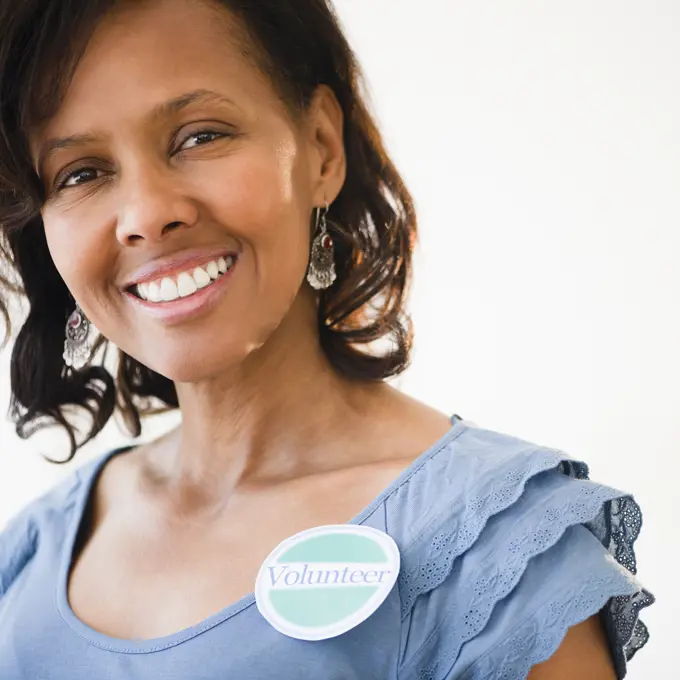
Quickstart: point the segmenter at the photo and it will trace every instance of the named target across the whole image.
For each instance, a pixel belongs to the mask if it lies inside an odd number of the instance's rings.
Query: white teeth
[[[171,301],[177,299],[179,296],[179,292],[175,283],[172,279],[166,277],[162,279],[160,286],[160,293],[162,301]]]
[[[211,278],[209,274],[203,269],[201,267],[197,267],[193,272],[192,276],[194,281],[199,289],[205,287],[211,283]]]
[[[235,261],[233,255],[216,259],[200,267],[196,267],[190,272],[182,272],[175,278],[165,277],[159,280],[137,284],[136,293],[141,299],[153,302],[169,302],[181,297],[186,297],[209,285],[232,267]]]
[[[219,274],[219,270],[217,262],[211,261],[205,267],[206,271],[211,278],[212,279],[216,279]]]
[[[184,272],[180,273],[177,279],[177,286],[178,292],[180,297],[185,297],[194,293],[198,290],[198,288],[192,276]]]
[[[162,300],[162,298],[160,290],[160,286],[155,282],[151,282],[147,284],[147,293],[148,295],[147,299],[152,302],[158,302]]]

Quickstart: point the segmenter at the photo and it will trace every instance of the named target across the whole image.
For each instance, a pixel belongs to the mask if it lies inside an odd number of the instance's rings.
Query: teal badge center
[[[255,587],[256,602],[259,610],[272,626],[285,635],[304,640],[322,640],[342,634],[365,620],[378,608],[390,593],[398,576],[400,561],[398,548],[390,536],[373,528],[356,525],[329,525],[304,531],[285,540],[269,555],[260,568]]]

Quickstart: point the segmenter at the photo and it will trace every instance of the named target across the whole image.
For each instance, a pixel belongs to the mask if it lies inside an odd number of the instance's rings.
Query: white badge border
[[[397,580],[401,565],[399,550],[394,540],[386,533],[369,526],[346,524],[336,524],[334,525],[323,525],[302,531],[287,538],[277,545],[264,560],[258,572],[254,590],[257,608],[265,619],[279,632],[291,638],[308,641],[318,641],[336,637],[352,629],[370,617],[388,597]],[[370,535],[383,549],[387,556],[387,564],[394,569],[393,573],[359,609],[351,615],[331,625],[311,628],[295,625],[282,618],[271,605],[268,595],[269,591],[266,578],[269,564],[297,544],[315,535],[322,535],[328,533],[347,533],[357,535]]]

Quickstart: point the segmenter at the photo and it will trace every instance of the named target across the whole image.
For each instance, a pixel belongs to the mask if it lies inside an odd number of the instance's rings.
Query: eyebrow
[[[181,95],[165,102],[159,104],[151,110],[150,118],[157,119],[167,117],[177,113],[189,105],[198,103],[203,104],[218,103],[223,104],[225,103],[238,108],[234,101],[225,96],[213,91],[205,89],[199,89]]]
[[[156,105],[151,111],[148,118],[155,121],[175,115],[185,108],[193,104],[209,104],[213,103],[226,104],[238,108],[234,101],[225,96],[213,91],[205,89],[198,89],[181,95]],[[58,150],[95,142],[99,139],[96,135],[88,134],[79,134],[66,137],[50,139],[41,146],[38,158],[37,168],[41,168],[46,159]]]

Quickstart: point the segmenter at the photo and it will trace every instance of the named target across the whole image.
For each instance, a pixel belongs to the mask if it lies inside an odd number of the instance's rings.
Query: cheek
[[[299,269],[302,259],[306,263],[309,238],[309,191],[305,183],[305,170],[292,144],[281,144],[273,149],[254,149],[238,158],[226,159],[222,171],[215,169],[204,177],[201,183],[203,195],[213,217],[225,229],[252,249],[259,264],[271,266],[270,258],[276,257],[278,269],[285,269],[288,262]]]
[[[43,219],[46,238],[50,254],[57,270],[74,297],[81,302],[84,308],[90,307],[94,311],[93,301],[97,298],[105,278],[102,273],[107,271],[108,259],[107,250],[102,247],[102,241],[95,229],[89,230],[83,227],[82,220],[43,212]]]

